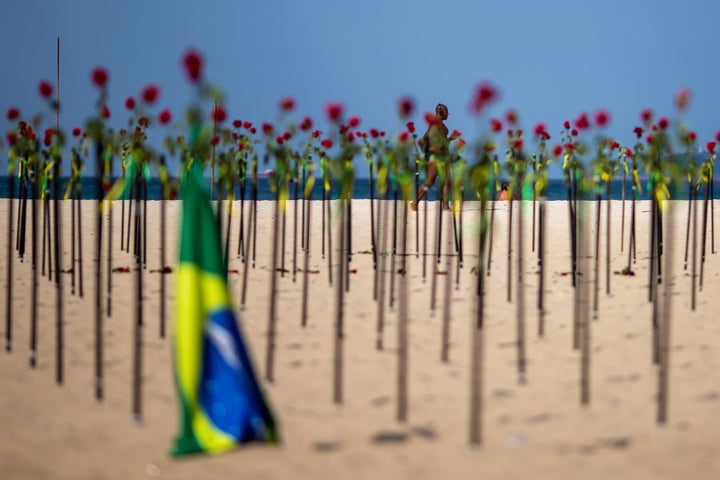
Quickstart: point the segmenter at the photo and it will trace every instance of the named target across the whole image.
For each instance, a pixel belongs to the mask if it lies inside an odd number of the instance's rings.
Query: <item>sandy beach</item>
[[[312,201],[308,325],[301,327],[302,274],[293,279],[294,205],[291,201],[286,216],[285,275],[277,274],[277,343],[274,382],[261,384],[278,421],[280,445],[247,444],[222,455],[171,459],[168,453],[179,425],[170,337],[173,333],[174,274],[167,275],[168,338],[159,338],[160,277],[159,222],[160,202],[148,202],[148,264],[144,276],[142,420],[133,420],[131,388],[135,274],[132,253],[120,252],[121,202],[113,207],[113,265],[130,269],[131,273],[112,273],[113,311],[104,324],[105,399],[99,403],[94,396],[95,201],[82,201],[84,298],[70,294],[70,274],[63,274],[65,353],[65,378],[61,387],[55,383],[55,286],[38,274],[39,295],[37,368],[29,368],[31,270],[29,232],[26,257],[21,264],[13,250],[12,303],[13,349],[0,355],[0,479],[246,478],[251,479],[434,479],[438,478],[559,479],[708,479],[720,477],[720,326],[713,296],[720,292],[720,253],[712,254],[708,232],[703,291],[698,291],[696,311],[690,309],[691,274],[683,266],[688,202],[672,201],[671,220],[664,225],[665,254],[673,257],[668,422],[657,424],[658,367],[652,363],[652,303],[648,301],[649,201],[637,203],[637,262],[631,266],[636,276],[611,274],[610,294],[605,293],[606,213],[604,201],[601,222],[599,309],[591,325],[590,404],[580,405],[580,352],[573,349],[573,298],[567,201],[547,202],[545,301],[545,335],[538,336],[538,265],[532,246],[532,202],[515,202],[514,219],[523,208],[523,273],[527,358],[527,382],[517,382],[517,236],[513,237],[511,301],[507,299],[509,202],[495,204],[491,269],[486,285],[483,383],[482,446],[469,447],[471,329],[474,317],[479,204],[470,201],[462,207],[464,263],[456,286],[456,258],[443,226],[443,251],[452,250],[449,361],[441,362],[443,303],[448,275],[438,275],[436,311],[430,314],[433,256],[427,256],[427,279],[423,280],[423,256],[416,256],[416,214],[409,215],[406,264],[409,312],[408,420],[397,422],[398,308],[387,309],[383,350],[375,349],[378,304],[374,301],[369,199],[352,201],[352,258],[349,290],[345,298],[343,404],[333,403],[333,355],[335,288],[328,282],[328,257],[336,264],[337,230],[333,222],[333,250],[321,255],[321,203]],[[240,201],[234,202],[228,281],[238,317],[259,378],[264,378],[270,290],[273,202],[258,202],[256,267],[249,269],[247,302],[242,312],[239,307],[244,265],[237,256]],[[620,251],[621,201],[611,201],[611,272],[627,267],[630,202],[626,202],[624,249]],[[5,337],[8,200],[0,201],[0,239],[0,330]],[[175,268],[181,202],[167,202],[167,263]],[[63,266],[70,268],[70,206],[63,203]],[[595,249],[595,203],[589,202],[585,210],[590,219],[589,252]],[[436,204],[430,202],[428,225],[434,233]],[[304,267],[298,237],[298,268]],[[428,250],[434,252],[435,240],[429,235]],[[445,256],[437,269],[446,272]],[[698,244],[703,220],[698,216]]]

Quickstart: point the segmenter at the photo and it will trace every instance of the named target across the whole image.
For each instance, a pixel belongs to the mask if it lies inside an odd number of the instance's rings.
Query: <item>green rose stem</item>
[[[663,291],[664,290],[662,312],[662,318],[660,332],[660,358],[658,376],[658,400],[657,423],[663,425],[667,422],[668,412],[669,368],[671,339],[670,339],[672,312],[672,282],[668,279],[672,279],[673,257],[673,250],[671,247],[665,255],[665,270],[668,281],[664,282]],[[672,214],[672,206],[671,202],[666,200],[663,205],[667,211],[667,230],[668,238],[672,238],[674,226],[674,222]]]
[[[251,184],[252,193],[251,194],[252,201],[248,214],[248,236],[253,231],[256,220],[257,211],[255,207],[256,191],[256,167],[257,163],[256,158],[254,155],[252,165],[253,163],[252,173],[253,181]],[[240,309],[245,310],[249,269],[250,261],[244,261],[243,276],[241,291],[241,298]],[[246,259],[250,257],[250,250],[251,246],[254,248],[248,237],[245,253],[244,254]]]
[[[245,195],[246,177],[246,155],[244,152],[242,156],[238,161],[239,165],[239,170],[240,210],[239,230],[239,234],[237,254],[237,258],[241,258],[241,261],[244,265],[246,258],[246,253],[244,229],[244,225],[245,221],[244,216],[245,209],[244,208]]]
[[[138,264],[136,271],[135,308],[133,339],[133,359],[132,390],[132,410],[133,418],[136,422],[140,422],[142,417],[142,328],[144,323],[143,314],[143,301],[142,297],[143,285],[143,268]],[[145,167],[144,162],[141,162],[133,180],[136,186],[135,191],[135,202],[136,238],[140,238],[138,231],[142,228],[144,233],[144,227],[141,227],[141,220],[144,225],[144,217],[146,217],[146,209],[140,206],[141,195],[146,202],[146,182],[144,172]],[[141,183],[145,184],[142,195],[141,194]],[[137,258],[139,264],[139,255]]]
[[[296,282],[297,264],[297,248],[298,226],[298,205],[302,211],[305,204],[299,206],[298,190],[300,182],[301,183],[299,167],[299,159],[297,156],[294,158],[295,162],[293,176],[294,184],[293,201],[293,243],[292,280],[294,284]]]
[[[30,317],[31,333],[30,356],[30,366],[35,368],[37,360],[37,292],[38,283],[37,274],[38,270],[36,265],[37,261],[38,237],[37,233],[38,225],[38,214],[37,210],[38,198],[38,181],[39,151],[38,153],[39,146],[36,141],[35,152],[32,153],[28,160],[28,171],[30,175],[30,198],[32,203],[31,216],[31,239],[32,243],[31,252],[31,307]]]
[[[257,170],[258,164],[257,157],[253,156],[251,175],[251,188],[252,202],[251,207],[254,221],[252,223],[252,267],[255,268],[256,260],[257,221],[257,201],[258,193]]]
[[[19,223],[18,228],[18,243],[17,250],[18,248],[20,262],[23,263],[24,259],[26,234],[27,214],[28,181],[28,174],[27,159],[23,158],[22,160],[21,202],[20,206],[21,212],[18,219]]]
[[[312,203],[311,201],[313,186],[314,188],[313,166],[312,162],[308,162],[307,166],[309,170],[306,184],[305,177],[303,180],[304,187],[303,194],[303,200],[302,204],[304,208],[302,233],[304,236],[303,246],[304,244],[304,258],[303,279],[302,294],[301,317],[301,327],[307,326],[308,308],[309,276],[310,256],[310,235],[311,207]],[[303,178],[306,170],[304,165],[303,170]]]
[[[576,310],[578,314],[576,323],[579,330],[580,366],[580,404],[585,406],[590,404],[590,370],[592,346],[591,341],[591,329],[589,291],[589,247],[590,239],[589,216],[584,213],[586,206],[586,189],[584,184],[588,181],[583,174],[579,187],[582,192],[577,191],[578,186],[576,182],[576,198],[581,197],[579,203],[577,230],[578,250],[577,255],[580,261],[578,276],[578,282],[575,289],[576,295]]]
[[[46,253],[49,259],[53,258],[50,253],[51,250],[50,239],[51,241],[49,215],[49,192],[47,188],[48,166],[47,159],[44,158],[39,171],[41,176],[40,183],[41,187],[40,194],[40,198],[42,201],[43,212],[42,227],[42,244],[41,249],[42,255],[41,266],[41,275],[44,277],[46,273]],[[71,268],[73,277],[74,277],[74,270]],[[74,287],[71,292],[74,296]],[[49,277],[48,280],[53,281]]]
[[[95,398],[99,401],[103,400],[104,389],[103,380],[103,321],[101,289],[102,281],[102,264],[101,260],[102,248],[102,180],[100,174],[102,170],[102,153],[104,146],[101,140],[95,141],[96,167],[97,174],[96,181],[96,221],[95,256],[96,260],[95,277],[95,368]]]
[[[165,338],[166,334],[166,280],[165,276],[166,256],[166,202],[168,197],[167,193],[168,187],[167,183],[166,162],[165,155],[161,155],[159,161],[162,174],[160,175],[161,185],[160,218],[160,305],[159,334],[160,338]]]
[[[121,251],[124,250],[125,244],[124,246],[125,230],[125,197],[123,194],[121,201],[121,236],[120,234],[121,243],[120,247]],[[121,163],[121,167],[123,183],[125,183],[126,174],[126,170],[125,159],[123,158]]]
[[[15,153],[11,150],[8,167],[9,201],[7,231],[7,244],[6,297],[5,322],[5,349],[8,353],[12,351],[12,297],[13,269],[12,234],[12,230],[14,219],[13,217],[14,213],[13,208],[15,184],[14,168],[15,164],[14,157]]]
[[[379,202],[378,214],[380,250],[379,255],[381,255],[379,268],[376,269],[377,301],[376,342],[376,350],[383,350],[384,346],[385,293],[386,272],[387,254],[387,238],[389,207],[389,202],[387,198],[388,187],[387,184],[387,175],[378,175],[378,189],[379,197],[382,196],[384,200]],[[379,174],[381,169],[387,171],[387,165],[379,166]]]
[[[81,207],[82,189],[81,180],[79,177],[74,190],[74,196],[71,206],[71,208],[74,214],[77,209],[76,218],[76,224],[71,225],[72,228],[78,227],[76,236],[77,240],[77,246],[78,292],[80,298],[84,298],[83,265],[82,230],[82,222]],[[78,156],[78,172],[80,172],[81,164]]]
[[[625,216],[626,185],[627,167],[626,156],[623,154],[622,167],[621,197],[621,219],[620,252],[624,252],[624,238]]]
[[[497,208],[497,199],[493,198],[486,201],[490,201],[490,207],[491,211],[490,216],[490,221],[489,228],[487,234],[489,238],[489,244],[487,249],[488,253],[487,267],[487,271],[486,275],[490,277],[491,269],[492,256],[493,244],[493,231],[495,212]],[[496,172],[498,167],[497,158],[495,154],[493,161],[493,171]],[[497,185],[497,173],[492,177]],[[488,177],[488,185],[492,184],[491,183],[490,177]],[[484,257],[481,261],[484,261]]]
[[[112,205],[112,200],[107,199],[107,220],[108,228],[107,251],[107,266],[106,270],[107,274],[106,310],[106,314],[109,318],[112,313],[112,242],[113,238]],[[106,180],[108,185],[112,185],[112,166],[113,154],[109,147],[105,153],[105,165],[108,178]],[[102,191],[98,194],[103,195]]]
[[[491,172],[494,168],[494,163],[484,151],[479,157],[478,161],[472,168],[470,173],[480,202],[479,219],[480,230],[478,241],[478,251],[476,268],[477,272],[477,283],[475,291],[475,316],[472,320],[471,351],[470,382],[469,445],[482,445],[482,396],[483,374],[484,318],[485,275],[483,270],[485,258],[486,243],[488,235],[488,224],[487,213],[489,190],[491,183]]]
[[[703,165],[702,177],[705,184],[704,187],[703,214],[702,238],[701,243],[700,271],[699,282],[699,290],[702,291],[704,274],[704,268],[706,253],[707,224],[709,199],[713,174],[713,168],[712,164],[715,156],[711,154],[710,158]]]
[[[71,165],[73,174],[70,180],[70,184],[68,192],[70,197],[71,215],[71,291],[71,295],[75,295],[76,283],[76,274],[75,270],[76,260],[76,247],[77,243],[76,232],[76,213],[75,209],[76,205],[76,200],[75,196],[76,192],[76,172],[78,168],[78,155],[74,147],[71,151]]]

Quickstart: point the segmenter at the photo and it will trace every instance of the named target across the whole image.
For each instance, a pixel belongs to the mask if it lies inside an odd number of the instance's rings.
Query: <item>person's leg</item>
[[[416,210],[418,202],[425,196],[427,192],[434,183],[438,173],[437,167],[435,166],[434,162],[429,162],[427,168],[427,176],[426,181],[420,188],[417,194],[415,201],[411,202],[410,206],[412,210]]]

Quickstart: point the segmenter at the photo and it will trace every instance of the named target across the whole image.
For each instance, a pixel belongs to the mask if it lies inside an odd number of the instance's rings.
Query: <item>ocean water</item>
[[[546,197],[550,200],[568,200],[567,187],[561,179],[550,179]],[[352,197],[356,199],[369,199],[371,192],[370,181],[366,178],[354,179]],[[96,199],[98,192],[95,177],[83,177],[81,186],[83,199]],[[276,198],[276,194],[270,189],[269,178],[258,178],[258,200],[272,200]],[[161,196],[160,182],[158,178],[152,178],[148,184],[147,200],[159,200]],[[671,199],[688,199],[687,182],[671,187]],[[622,199],[622,179],[617,179],[613,182],[611,194],[612,199],[618,200]],[[0,175],[0,198],[9,198],[9,177]],[[316,181],[311,198],[317,200],[322,199],[321,183]],[[463,195],[465,200],[476,200],[476,196],[468,184]],[[435,183],[428,196],[431,201],[437,199],[439,181]],[[632,185],[628,178],[625,187],[625,198],[630,199],[632,195]],[[643,180],[643,191],[639,193],[638,199],[643,200],[648,199],[646,184]],[[331,188],[331,198],[338,198],[340,188],[336,185]],[[245,187],[245,199],[250,199],[251,191],[250,181],[247,181]],[[294,184],[290,184],[290,199],[296,198],[296,189]],[[235,198],[240,200],[241,192],[240,186],[235,186]],[[720,198],[720,188],[713,188],[713,198]],[[302,197],[302,189],[298,184],[297,193],[298,200]],[[19,182],[16,178],[15,195],[16,199],[19,191]],[[65,191],[67,178],[61,185],[61,196]],[[388,192],[388,198],[393,198],[394,192],[391,186]],[[378,197],[376,184],[374,184],[373,199]],[[701,189],[699,193],[700,199],[705,194]],[[214,195],[217,199],[217,190]]]

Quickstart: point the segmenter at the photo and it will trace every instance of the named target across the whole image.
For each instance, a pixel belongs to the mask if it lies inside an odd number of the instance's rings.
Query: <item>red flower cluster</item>
[[[100,67],[96,67],[92,72],[91,76],[92,82],[95,86],[99,88],[103,88],[106,86],[108,79],[108,73],[104,68]]]
[[[203,57],[196,51],[190,48],[183,57],[183,65],[188,79],[193,83],[197,83],[200,79],[202,75]]]
[[[488,105],[497,99],[498,95],[496,90],[491,84],[484,82],[477,86],[469,107],[471,114],[480,115],[485,110]]]

